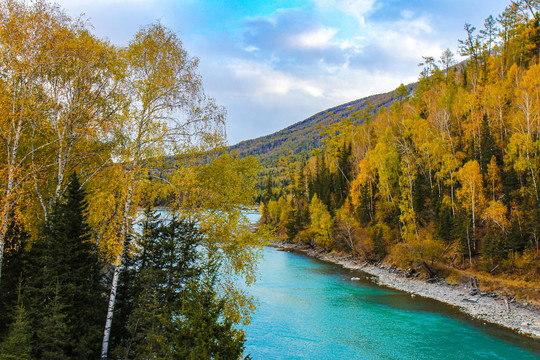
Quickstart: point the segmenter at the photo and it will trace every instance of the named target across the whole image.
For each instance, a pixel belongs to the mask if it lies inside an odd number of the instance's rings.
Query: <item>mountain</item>
[[[375,113],[381,108],[391,106],[393,102],[401,97],[397,89],[386,93],[374,95],[346,103],[320,112],[304,120],[272,134],[249,140],[244,141],[230,147],[228,151],[235,152],[241,156],[254,156],[267,165],[274,163],[281,157],[286,155],[301,156],[308,153],[312,150],[320,147],[322,143],[320,134],[322,129],[327,126],[342,121],[343,119],[350,118],[354,121],[355,115],[363,112],[370,111],[369,107],[371,106],[371,111]],[[417,83],[413,83],[405,86],[405,87],[410,94],[417,87]]]

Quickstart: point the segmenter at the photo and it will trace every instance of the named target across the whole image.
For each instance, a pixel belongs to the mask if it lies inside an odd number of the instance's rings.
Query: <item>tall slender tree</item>
[[[57,203],[41,235],[36,241],[29,253],[29,265],[25,274],[26,284],[25,292],[27,300],[32,306],[32,314],[36,328],[52,326],[58,330],[65,326],[65,335],[64,340],[68,342],[61,345],[67,357],[78,359],[84,359],[98,356],[98,347],[101,324],[100,315],[104,314],[106,305],[102,296],[104,289],[102,282],[101,269],[96,246],[90,240],[90,231],[86,219],[87,204],[84,191],[80,186],[77,175],[73,173],[70,177],[67,192],[64,196],[61,203]],[[36,352],[44,356],[42,351],[50,351],[40,346],[43,342],[38,342]],[[38,339],[50,336],[50,332],[42,331],[37,334]],[[43,305],[51,315],[47,316],[40,311]],[[54,317],[55,323],[50,323]]]

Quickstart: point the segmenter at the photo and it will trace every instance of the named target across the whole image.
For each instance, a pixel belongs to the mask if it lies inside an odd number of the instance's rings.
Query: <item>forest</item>
[[[343,252],[371,262],[388,264],[425,277],[441,276],[456,284],[473,279],[485,290],[495,290],[539,304],[540,257],[539,250],[540,220],[540,5],[538,1],[521,0],[511,2],[501,15],[488,17],[480,29],[466,23],[464,39],[458,41],[459,55],[467,59],[459,63],[449,48],[438,59],[428,56],[423,58],[417,89],[411,92],[402,85],[396,91],[401,95],[391,106],[375,111],[360,110],[339,123],[326,127],[323,133],[323,146],[304,159],[282,158],[280,166],[269,172],[261,191],[261,223],[281,239],[311,245],[331,251]]]
[[[225,152],[225,110],[205,94],[197,68],[199,59],[189,56],[176,34],[158,22],[142,27],[125,46],[117,46],[92,34],[92,26],[85,17],[70,18],[61,8],[46,1],[5,0],[0,5],[0,359],[56,359],[241,358],[245,336],[238,326],[248,321],[255,302],[238,284],[253,282],[260,246],[242,209],[253,204],[257,162],[249,157],[241,159]],[[166,203],[167,209],[155,207]]]

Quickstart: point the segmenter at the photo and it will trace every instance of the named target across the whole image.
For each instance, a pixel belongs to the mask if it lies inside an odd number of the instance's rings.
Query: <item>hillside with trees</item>
[[[275,133],[254,139],[243,141],[230,147],[229,151],[237,153],[241,156],[254,156],[262,163],[268,166],[276,165],[282,157],[291,156],[296,159],[308,156],[311,151],[318,148],[322,145],[323,131],[325,127],[338,123],[344,119],[348,119],[358,124],[362,123],[366,117],[384,107],[389,107],[397,100],[409,95],[416,87],[416,83],[403,86],[396,90],[386,93],[375,95],[360,99],[325,110]]]
[[[253,281],[260,249],[242,209],[252,204],[258,163],[252,158],[239,159],[224,153],[225,110],[205,95],[197,68],[199,60],[188,55],[176,34],[159,23],[141,27],[128,44],[119,47],[95,36],[86,18],[71,19],[62,9],[45,1],[2,0],[0,7],[0,359],[193,358],[240,358],[243,352],[244,335],[236,326],[247,321],[254,302],[238,284]],[[152,208],[158,199],[167,199],[167,217],[162,219]],[[166,174],[161,171],[163,158],[176,159]]]
[[[371,113],[359,124],[354,115],[326,127],[322,134],[323,145],[307,159],[287,162],[287,182],[279,182],[267,175],[261,203],[262,223],[283,239],[312,245],[331,251],[343,251],[368,261],[391,263],[410,272],[425,272],[428,276],[439,275],[457,283],[475,277],[482,288],[511,293],[539,303],[540,259],[539,247],[540,225],[540,5],[539,1],[521,0],[512,2],[498,17],[489,16],[481,28],[466,24],[464,40],[459,40],[459,53],[469,59],[457,65],[452,51],[447,50],[439,58],[425,57],[418,85],[411,96],[400,98],[387,108],[382,106],[377,113]]]

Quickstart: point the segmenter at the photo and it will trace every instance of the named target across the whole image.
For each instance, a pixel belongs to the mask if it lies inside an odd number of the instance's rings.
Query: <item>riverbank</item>
[[[303,252],[309,256],[340,265],[348,269],[359,270],[372,275],[372,280],[379,284],[410,293],[412,297],[418,295],[437,300],[457,307],[462,311],[478,319],[512,329],[518,332],[540,340],[540,311],[530,305],[508,300],[507,298],[494,293],[488,293],[465,287],[467,286],[450,284],[440,279],[435,282],[406,277],[404,273],[394,268],[388,268],[381,266],[376,266],[364,263],[350,256],[346,256],[314,249],[309,246],[286,242],[272,242],[270,245],[278,248]]]

